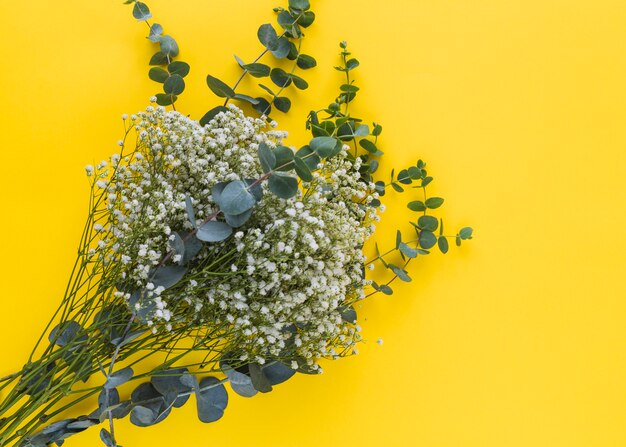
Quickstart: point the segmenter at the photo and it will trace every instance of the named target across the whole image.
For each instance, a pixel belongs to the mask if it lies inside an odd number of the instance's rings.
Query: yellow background
[[[359,310],[368,343],[357,357],[327,365],[321,377],[300,376],[267,395],[246,399],[234,396],[221,422],[206,426],[197,421],[193,404],[174,412],[165,423],[143,430],[122,422],[116,430],[123,446],[422,446],[426,447],[581,446],[626,446],[626,235],[626,150],[626,3],[622,0],[346,0],[313,2],[318,19],[305,40],[304,51],[318,58],[319,67],[304,75],[312,86],[299,97],[289,117],[276,116],[292,133],[291,144],[301,144],[305,136],[302,124],[309,108],[327,105],[342,77],[334,71],[338,40],[348,40],[362,67],[355,73],[362,90],[355,110],[384,124],[382,148],[389,154],[382,171],[426,159],[435,178],[431,191],[448,199],[442,211],[448,227],[475,226],[475,239],[460,249],[422,259],[413,266],[414,283],[402,286],[393,297],[375,297]],[[40,0],[25,2],[0,2],[0,33],[2,37],[0,210],[2,301],[1,374],[20,367],[65,287],[86,210],[87,188],[83,167],[114,152],[122,131],[120,115],[141,110],[158,87],[147,79],[147,61],[154,49],[144,38],[146,26],[136,23],[121,1]],[[178,108],[196,118],[216,102],[203,81],[208,73],[233,81],[237,73],[232,53],[248,60],[259,51],[255,28],[273,19],[272,7],[287,2],[259,0],[150,0],[155,17],[181,44],[181,58],[193,66]],[[391,201],[378,237],[391,244],[396,223],[412,216],[404,207],[407,196]],[[96,429],[68,441],[67,446],[98,446]]]

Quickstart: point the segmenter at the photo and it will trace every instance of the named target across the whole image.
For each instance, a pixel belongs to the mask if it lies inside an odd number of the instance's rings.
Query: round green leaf
[[[228,394],[222,383],[216,377],[206,377],[201,380],[196,392],[197,410],[200,421],[207,423],[214,422],[220,419],[223,415],[228,403]]]
[[[337,142],[336,138],[321,136],[323,137],[316,137],[311,140],[309,144],[310,148],[317,153],[320,157],[324,158],[328,157],[332,155],[335,149]]]
[[[221,359],[220,363],[220,367],[229,380],[232,388],[236,393],[244,397],[251,397],[257,394],[257,392],[252,383],[252,379],[247,375],[233,368],[225,361]]]
[[[276,49],[270,50],[273,56],[279,59],[283,59],[289,55],[291,47],[291,42],[287,38],[283,36],[278,39]]]
[[[115,372],[108,377],[104,385],[104,389],[111,389],[123,384],[127,382],[132,378],[134,374],[133,370],[129,366]]]
[[[305,70],[308,69],[315,67],[317,64],[316,60],[311,56],[304,54],[300,54],[297,59],[297,63],[298,67]]]
[[[149,70],[149,78],[154,81],[160,83],[164,83],[169,77],[169,73],[165,70],[159,67],[154,67]]]
[[[286,113],[290,110],[291,106],[291,102],[289,98],[285,97],[275,97],[273,102],[275,107],[282,112]]]
[[[248,191],[248,185],[243,181],[237,180],[228,183],[216,201],[220,207],[221,211],[227,214],[236,215],[241,214],[251,209],[256,203],[255,197]]]
[[[168,69],[169,73],[173,75],[176,74],[184,78],[186,76],[189,74],[190,68],[189,64],[186,63],[181,61],[174,61],[168,65]]]
[[[305,182],[310,182],[314,179],[308,165],[300,157],[295,157],[294,160],[295,170],[298,176]]]
[[[175,57],[179,54],[179,49],[177,44],[175,40],[170,36],[162,36],[159,41],[160,43],[160,48],[161,52],[167,56],[171,57]]]
[[[309,145],[305,145],[300,149],[296,152],[295,157],[301,159],[307,166],[310,171],[314,171],[318,169],[318,166],[321,161],[320,157],[311,149]]]
[[[271,80],[279,87],[285,87],[291,84],[292,80],[288,74],[284,70],[280,68],[275,68],[271,70],[270,76]]]
[[[269,362],[262,367],[262,371],[269,381],[271,385],[276,385],[284,382],[290,378],[295,375],[296,371],[284,364],[278,361]]]
[[[291,75],[290,78],[298,89],[303,90],[307,89],[309,85],[308,84],[304,79],[295,75]]]
[[[437,238],[432,232],[424,230],[423,229],[420,233],[419,239],[420,247],[424,249],[429,249],[433,247],[437,242]]]
[[[155,95],[157,100],[157,104],[161,106],[167,106],[172,104],[177,100],[177,96],[176,95],[161,93],[159,93]]]
[[[269,51],[276,49],[278,42],[278,37],[276,32],[271,24],[264,24],[259,27],[257,34],[259,40]]]
[[[426,210],[426,208],[425,204],[421,201],[412,201],[407,204],[407,206],[410,210],[418,212],[422,212]],[[393,183],[392,186],[394,185]]]
[[[432,216],[420,216],[418,220],[418,224],[419,228],[425,230],[433,232],[437,230],[438,226],[438,219]]]
[[[184,90],[185,86],[185,82],[181,76],[177,74],[172,74],[164,83],[163,90],[164,88],[165,93],[170,94],[177,95],[181,94]]]
[[[269,177],[268,186],[270,191],[280,198],[284,199],[288,199],[296,195],[298,188],[298,183],[296,178],[284,174],[278,173],[274,173]]]
[[[427,199],[425,203],[426,207],[430,209],[434,209],[438,208],[443,204],[444,200],[443,198],[437,197],[431,197]]]
[[[237,215],[233,215],[227,214],[224,215],[226,223],[233,228],[237,228],[245,224],[249,220],[252,215],[252,209],[251,209],[243,213]]]
[[[260,163],[264,173],[266,173],[274,169],[276,165],[276,158],[272,150],[264,143],[260,143],[258,149],[258,154]]]
[[[139,21],[144,21],[150,19],[152,16],[148,7],[145,3],[140,2],[136,2],[134,6],[132,11],[133,17]]]
[[[315,14],[311,11],[307,11],[302,14],[302,15],[298,21],[299,25],[305,28],[309,27],[314,21],[315,19]]]
[[[276,170],[283,171],[289,171],[293,169],[294,165],[293,161],[294,159],[294,155],[293,151],[289,148],[285,146],[277,146],[274,150],[274,154],[276,158]]]
[[[310,8],[310,4],[309,0],[289,0],[289,7],[293,9],[297,9],[303,11],[307,10]]]
[[[184,276],[187,271],[187,267],[174,265],[167,266],[158,267],[150,277],[149,281],[153,283],[155,287],[163,286],[166,289],[171,287],[178,283]]]
[[[205,223],[200,227],[198,228],[196,236],[199,239],[206,242],[219,242],[224,240],[228,238],[232,233],[232,229],[229,225],[224,222],[216,221],[210,221]]]
[[[473,230],[471,227],[465,227],[461,229],[459,233],[460,238],[464,240],[472,238]]]
[[[167,57],[163,52],[159,51],[152,56],[149,62],[149,65],[165,65],[169,62],[168,61]]]

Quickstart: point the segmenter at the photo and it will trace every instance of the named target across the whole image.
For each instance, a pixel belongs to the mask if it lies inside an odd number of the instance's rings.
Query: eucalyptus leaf
[[[176,95],[160,93],[155,95],[157,100],[157,104],[163,106],[167,106],[172,104],[177,100],[177,96]]]
[[[271,70],[269,66],[261,63],[252,63],[241,66],[245,69],[254,77],[259,78],[269,76]]]
[[[289,0],[289,7],[293,9],[297,9],[302,11],[306,11],[310,8],[310,4],[309,0]]]
[[[402,242],[399,245],[399,249],[403,255],[404,255],[410,258],[414,258],[418,256],[418,252],[417,250]]]
[[[259,27],[257,34],[259,40],[269,51],[276,49],[278,42],[278,36],[271,24],[264,24]]]
[[[135,425],[141,427],[147,427],[155,424],[158,415],[150,408],[138,405],[133,407],[130,414],[130,422]]]
[[[192,389],[183,383],[181,379],[188,372],[186,368],[174,368],[157,372],[151,378],[151,384],[162,396],[170,395],[175,396],[172,403],[173,407],[178,408],[183,406],[189,398],[189,393]],[[181,396],[177,395],[185,394]]]
[[[298,188],[298,183],[296,178],[280,173],[274,173],[269,176],[268,186],[271,192],[280,198],[284,199],[288,199],[296,195]]]
[[[470,239],[472,238],[473,230],[471,227],[464,227],[459,231],[459,235],[461,239],[465,240]]]
[[[192,200],[190,196],[186,196],[185,201],[187,215],[189,220],[195,229],[196,225],[196,218]]]
[[[209,221],[200,226],[197,231],[196,235],[199,240],[206,242],[219,242],[224,240],[228,238],[232,233],[232,229],[227,223],[218,221]]]
[[[152,16],[148,7],[145,3],[140,2],[136,2],[134,5],[132,13],[134,18],[138,20],[139,21],[144,21],[150,19]]]
[[[152,56],[149,62],[149,65],[165,65],[169,62],[168,61],[167,57],[163,52],[159,51]]]
[[[263,393],[272,392],[272,386],[268,378],[263,374],[261,366],[255,363],[252,363],[248,365],[250,376],[252,383],[253,387],[258,391]]]
[[[277,44],[275,49],[270,50],[273,56],[279,59],[286,58],[289,54],[291,47],[291,43],[287,38],[283,36],[278,39]]]
[[[262,372],[268,380],[271,385],[273,386],[284,382],[290,378],[295,375],[296,371],[283,363],[278,361],[267,362],[262,368]]]
[[[248,186],[243,180],[238,180],[228,183],[216,201],[220,207],[221,211],[227,214],[236,215],[243,213],[251,209],[255,205],[256,201],[253,195],[248,190]]]
[[[104,385],[104,389],[109,389],[114,388],[127,382],[132,378],[134,373],[131,367],[126,367],[122,369],[115,372],[108,377]]]
[[[425,202],[426,207],[430,209],[434,209],[438,208],[443,204],[444,200],[443,198],[437,197],[429,197]]]
[[[232,98],[235,96],[235,92],[226,84],[222,81],[208,74],[207,79],[207,84],[214,94],[219,97],[226,98]]]
[[[309,145],[305,145],[296,152],[295,157],[300,159],[306,164],[310,171],[314,171],[318,169],[318,165],[320,164],[321,160],[317,153],[313,151]]]
[[[298,89],[303,90],[307,89],[309,86],[307,82],[305,80],[298,76],[294,75],[290,75],[290,79],[294,82],[293,83]]]
[[[258,149],[258,154],[260,163],[264,173],[266,173],[274,169],[276,165],[276,158],[272,150],[268,147],[266,143],[260,143]]]
[[[332,155],[335,149],[337,142],[336,138],[328,137],[316,137],[311,140],[309,144],[310,148],[318,154],[322,158],[326,158]]]
[[[228,394],[222,383],[216,377],[205,377],[200,381],[198,390],[196,392],[197,410],[200,421],[207,423],[214,422],[220,419],[223,415],[228,403]]]
[[[411,282],[411,278],[409,277],[407,271],[402,268],[396,265],[392,264],[388,264],[388,266],[399,279],[405,282]]]
[[[359,65],[359,61],[355,59],[351,59],[346,62],[346,67],[348,71],[352,70],[358,67]]]
[[[268,116],[271,112],[271,104],[265,99],[261,97],[257,97],[259,98],[255,98],[258,100],[258,104],[253,106],[254,109],[261,115],[263,115]]]
[[[245,224],[250,218],[252,216],[253,210],[251,209],[243,213],[235,215],[227,214],[224,215],[226,223],[230,226],[234,228],[238,228]]]
[[[87,336],[84,335],[77,337],[82,328],[76,321],[69,320],[58,325],[53,328],[48,337],[50,342],[62,347],[72,343],[87,341]]]
[[[407,206],[410,210],[418,212],[422,212],[426,210],[426,205],[421,201],[412,201],[407,204]]]
[[[188,235],[186,232],[183,236],[183,238],[185,245],[184,255],[181,262],[184,265],[188,263],[195,258],[202,249],[203,245],[201,241],[194,235]]]
[[[159,40],[161,52],[170,58],[178,56],[179,50],[178,46],[175,40],[171,36],[162,36]]]
[[[297,63],[298,67],[304,70],[309,69],[310,69],[316,66],[317,64],[316,60],[312,56],[304,54],[300,54],[297,59]]]
[[[274,106],[279,110],[284,113],[286,113],[290,110],[291,106],[291,102],[289,98],[285,97],[275,97],[273,101]]]
[[[150,282],[154,284],[155,288],[160,287],[167,289],[173,286],[179,282],[184,276],[187,271],[187,267],[176,265],[169,265],[167,266],[163,266],[156,269],[149,279]]]
[[[165,81],[163,87],[164,91],[168,94],[179,95],[184,91],[185,87],[185,83],[182,77],[177,74],[173,74],[168,77]]]
[[[369,127],[366,125],[359,125],[356,129],[354,133],[355,136],[363,137],[369,135]]]
[[[151,42],[155,43],[159,42],[161,35],[163,32],[163,28],[160,24],[156,23],[155,23],[150,26],[150,29],[148,38]]]
[[[314,21],[316,16],[315,16],[314,12],[310,11],[307,11],[303,13],[298,21],[299,25],[305,28],[309,27]]]
[[[247,103],[253,105],[258,105],[259,101],[259,100],[252,97],[248,95],[236,93],[233,97],[232,99]]]
[[[294,159],[294,155],[293,151],[289,148],[285,146],[279,145],[274,150],[274,154],[276,158],[276,170],[281,171],[289,171],[293,169],[294,165],[293,161]]]
[[[444,254],[446,254],[448,252],[449,248],[449,246],[447,238],[444,236],[440,236],[438,239],[438,247],[440,251]]]
[[[108,430],[104,428],[102,428],[100,432],[100,438],[106,447],[117,447],[117,446]]]
[[[350,323],[355,324],[357,320],[357,315],[356,311],[353,306],[348,306],[340,310],[340,314],[342,319]]]
[[[420,233],[419,239],[420,247],[427,250],[433,247],[437,242],[437,238],[431,231],[423,230]]]
[[[229,380],[232,388],[236,393],[244,397],[251,397],[257,394],[257,391],[252,384],[252,379],[247,375],[233,368],[223,359],[220,363],[220,367]]]
[[[279,87],[283,88],[288,86],[292,83],[292,79],[287,72],[280,68],[275,68],[271,70],[270,77],[273,82]]]
[[[187,63],[180,61],[174,61],[168,65],[168,72],[173,75],[178,75],[184,78],[184,77],[188,75],[190,71],[190,67]]]
[[[393,293],[393,289],[389,286],[385,284],[379,286],[379,291],[386,295],[392,295]]]
[[[310,182],[313,180],[313,176],[308,166],[305,161],[298,157],[294,157],[294,164],[295,170],[298,176],[305,182]]]
[[[424,216],[420,216],[418,220],[418,224],[419,228],[425,230],[433,232],[437,230],[438,226],[438,219],[432,216],[428,216],[426,215]]]
[[[148,75],[150,79],[154,81],[159,83],[163,83],[169,78],[170,74],[165,70],[159,67],[152,67],[149,71]]]
[[[212,120],[220,113],[229,111],[226,107],[222,106],[219,106],[215,107],[209,111],[199,120],[199,124],[202,126],[206,125]]]

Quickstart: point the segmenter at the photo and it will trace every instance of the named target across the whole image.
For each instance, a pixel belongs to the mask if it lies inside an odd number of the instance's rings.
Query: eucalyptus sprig
[[[235,55],[236,62],[243,71],[232,87],[219,79],[210,75],[207,76],[207,84],[215,95],[225,99],[223,105],[217,106],[208,111],[200,120],[200,124],[206,124],[220,112],[224,112],[229,101],[234,100],[247,103],[262,116],[269,116],[273,106],[281,112],[287,113],[291,107],[291,100],[282,94],[290,85],[294,85],[297,89],[304,90],[308,88],[308,83],[301,77],[295,74],[298,68],[305,70],[315,67],[317,63],[314,57],[301,53],[301,46],[304,35],[303,29],[308,27],[315,21],[315,15],[311,8],[309,0],[289,0],[287,9],[281,7],[273,8],[277,15],[277,22],[282,32],[278,33],[272,24],[267,23],[260,26],[257,32],[258,39],[264,48],[258,56],[248,63]],[[269,98],[255,94],[244,94],[235,92],[247,74],[260,79],[268,77],[279,90],[274,92],[272,88],[260,83],[258,85]],[[273,67],[259,61],[269,53],[276,60],[286,60],[294,61],[289,72],[279,67]]]
[[[132,13],[134,18],[148,26],[149,32],[147,38],[152,42],[159,45],[159,50],[150,58],[149,65],[153,66],[148,73],[149,78],[158,83],[162,84],[163,93],[158,93],[155,95],[157,104],[164,106],[171,106],[175,109],[174,104],[185,89],[185,83],[184,78],[189,74],[190,66],[186,62],[173,60],[179,55],[179,47],[175,39],[170,35],[163,34],[163,29],[162,25],[155,23],[151,24],[150,21],[152,14],[147,4],[134,0],[127,0],[123,3],[133,5]]]

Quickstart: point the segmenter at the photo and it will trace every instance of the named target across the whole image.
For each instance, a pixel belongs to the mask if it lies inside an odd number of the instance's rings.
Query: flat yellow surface
[[[359,308],[365,335],[370,340],[356,357],[327,365],[321,377],[300,376],[268,394],[249,399],[233,396],[222,421],[208,426],[196,421],[194,405],[175,411],[165,423],[143,430],[121,422],[116,431],[123,446],[395,446],[401,447],[626,446],[626,124],[626,3],[622,0],[456,0],[326,1],[313,2],[319,19],[309,32],[303,50],[317,57],[320,66],[305,75],[312,88],[296,95],[298,103],[280,125],[291,131],[290,144],[302,144],[307,110],[327,105],[342,77],[335,71],[339,40],[348,40],[362,67],[355,73],[363,92],[355,106],[358,112],[385,125],[381,147],[388,153],[383,172],[425,159],[436,179],[431,191],[448,199],[442,211],[449,228],[474,225],[476,239],[444,256],[434,255],[413,266],[414,283],[402,286],[394,297],[376,297]],[[9,1],[0,2],[0,32],[2,36],[0,197],[1,275],[0,374],[19,368],[63,292],[83,222],[88,192],[83,167],[114,152],[122,131],[120,115],[141,110],[158,86],[147,79],[147,60],[154,49],[145,38],[146,26],[136,23],[121,1]],[[207,72],[232,82],[238,74],[232,53],[248,60],[260,51],[255,28],[273,19],[272,7],[287,2],[259,0],[152,0],[149,4],[156,18],[181,44],[181,58],[193,67],[178,108],[196,118],[216,102],[204,82]],[[377,239],[391,245],[396,224],[411,217],[403,197],[391,200]],[[95,428],[68,441],[69,446],[100,446]]]

